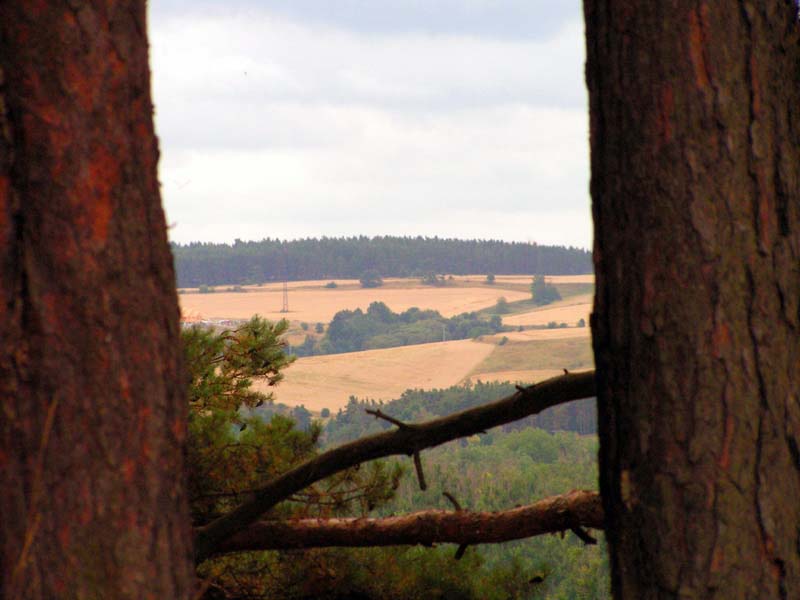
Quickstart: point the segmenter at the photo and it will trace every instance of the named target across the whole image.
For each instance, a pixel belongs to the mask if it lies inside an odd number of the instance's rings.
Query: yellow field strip
[[[448,287],[438,288],[421,285],[417,287],[403,288],[342,289],[300,289],[289,292],[289,313],[281,313],[283,294],[280,288],[255,288],[247,293],[219,292],[208,294],[181,294],[179,300],[183,314],[199,315],[206,319],[248,319],[256,313],[271,320],[285,318],[298,321],[328,323],[339,310],[360,308],[364,310],[374,301],[384,301],[394,312],[401,312],[413,307],[437,310],[445,317],[478,310],[494,305],[501,295],[511,302],[528,298],[528,294],[518,291],[494,289],[490,287],[480,288]]]
[[[410,388],[422,388],[426,389],[448,387],[459,383],[469,372],[492,352],[494,345],[467,340],[454,341],[333,355],[316,356],[299,359],[285,371],[285,379],[274,389],[276,401],[289,405],[304,405],[308,410],[317,411],[326,407],[334,411],[346,405],[350,396],[389,400],[399,397],[402,392]]]
[[[503,319],[503,323],[510,326],[529,325],[546,325],[551,322],[560,323],[564,322],[573,327],[579,319],[583,318],[588,326],[592,305],[592,294],[585,294],[577,296],[526,312],[507,316]]]

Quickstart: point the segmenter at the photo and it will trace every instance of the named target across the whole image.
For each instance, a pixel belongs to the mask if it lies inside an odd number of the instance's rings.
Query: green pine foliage
[[[217,330],[206,327],[193,327],[182,330],[182,339],[188,375],[189,412],[187,450],[188,485],[191,515],[195,526],[202,525],[233,509],[269,480],[317,454],[321,426],[307,419],[305,429],[298,429],[295,419],[274,413],[268,422],[257,413],[273,398],[252,388],[253,378],[259,378],[274,386],[281,380],[283,371],[294,359],[285,354],[281,337],[289,325],[284,321],[274,324],[256,317],[236,330]],[[310,487],[270,512],[273,518],[366,514],[391,498],[403,472],[402,467],[377,461],[364,466],[347,470]],[[266,553],[213,559],[201,565],[200,575],[213,580],[235,597],[251,597],[267,590],[263,577],[251,578],[248,573],[254,564],[267,565]],[[300,407],[291,413],[301,419],[309,413]]]
[[[198,326],[186,328],[182,333],[186,369],[189,379],[189,401],[192,414],[200,414],[204,410],[217,409],[235,413],[240,407],[253,407],[270,400],[272,396],[252,390],[252,383],[255,378],[264,380],[272,387],[283,378],[282,370],[295,359],[284,353],[284,345],[280,338],[288,329],[288,322],[284,320],[274,324],[256,316],[237,329],[217,331],[213,328]]]

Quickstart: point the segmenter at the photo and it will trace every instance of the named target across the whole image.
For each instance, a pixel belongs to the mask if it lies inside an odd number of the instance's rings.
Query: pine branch
[[[394,455],[411,455],[446,442],[476,434],[487,429],[521,419],[557,405],[595,395],[594,371],[558,376],[532,386],[519,389],[513,394],[498,401],[433,420],[362,438],[335,448],[316,457],[275,478],[254,494],[254,498],[197,530],[194,542],[196,562],[201,562],[216,552],[222,542],[249,526],[274,506],[304,488],[322,479],[363,462]]]
[[[477,544],[498,543],[568,530],[603,529],[603,510],[599,493],[589,491],[573,491],[566,494],[547,498],[530,505],[499,512],[486,512],[431,510],[384,518],[339,518],[261,521],[254,523],[221,544],[213,554],[220,554],[261,550],[276,550],[330,547],[364,547],[406,545],[430,545],[442,543],[453,543],[462,546]]]

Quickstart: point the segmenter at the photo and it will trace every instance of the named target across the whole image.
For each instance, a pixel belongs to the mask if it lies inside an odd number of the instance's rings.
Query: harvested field
[[[573,327],[579,318],[587,318],[591,307],[591,294],[582,293],[545,307],[526,308],[524,304],[516,306],[525,312],[503,315],[503,322],[511,326],[567,322],[570,328],[515,331],[486,336],[480,341],[464,340],[299,359],[285,371],[285,379],[275,390],[276,401],[291,405],[303,404],[312,412],[327,408],[335,411],[346,404],[350,396],[391,400],[409,388],[447,387],[467,380],[536,382],[561,373],[563,369],[591,368],[590,329]],[[492,286],[484,285],[485,276],[473,276],[471,282],[461,278],[444,287],[423,286],[415,279],[388,279],[382,288],[362,289],[355,280],[337,280],[338,288],[323,288],[328,281],[289,282],[289,313],[281,313],[283,283],[246,287],[244,293],[218,291],[210,294],[188,293],[179,296],[183,313],[198,319],[246,319],[256,313],[273,320],[288,318],[292,323],[288,339],[293,344],[300,344],[307,334],[314,335],[315,323],[328,323],[338,310],[359,308],[366,309],[372,301],[383,301],[397,313],[413,306],[438,310],[446,317],[493,306],[501,295],[511,302],[529,299],[530,276],[497,276],[505,280]],[[587,276],[576,276],[583,279],[564,282],[568,285],[585,285]],[[503,336],[509,339],[501,346],[497,345]],[[308,323],[307,331],[301,328],[301,323]]]
[[[554,339],[543,339],[528,341],[511,341],[501,346],[495,346],[494,351],[469,373],[470,377],[480,374],[485,377],[490,373],[514,371],[533,371],[554,370],[560,372],[565,368],[571,371],[593,368],[593,356],[590,337],[585,337]]]
[[[520,331],[505,332],[489,336],[484,336],[483,340],[487,342],[497,343],[502,337],[506,337],[510,341],[523,342],[537,340],[553,340],[577,338],[590,338],[591,334],[589,326],[582,328],[575,327],[548,329],[535,329]]]
[[[371,302],[384,301],[394,312],[401,312],[413,307],[438,310],[445,317],[478,310],[495,304],[499,296],[503,296],[510,302],[527,298],[526,292],[484,287],[434,287],[418,285],[406,287],[385,287],[366,289],[325,289],[320,286],[312,289],[299,288],[288,292],[290,312],[281,314],[282,300],[282,286],[248,288],[247,293],[221,292],[206,294],[180,294],[179,299],[182,312],[202,315],[206,319],[246,319],[256,314],[271,320],[287,319],[312,323],[329,322],[338,311],[345,309],[366,309]]]
[[[309,410],[318,411],[326,407],[334,411],[346,405],[350,396],[388,400],[396,398],[408,388],[430,388],[447,387],[457,384],[492,352],[495,346],[470,340],[453,341],[351,353],[308,357],[299,359],[285,371],[285,379],[274,389],[276,401],[293,406],[303,404]]]
[[[292,406],[302,405],[315,412],[327,407],[334,411],[347,404],[350,396],[388,400],[396,398],[408,388],[430,389],[452,386],[467,380],[536,382],[562,373],[564,367],[572,371],[593,368],[593,359],[589,336],[512,342],[499,346],[493,343],[464,340],[342,354],[318,356],[299,359],[285,371],[285,380],[274,390],[276,401]],[[544,330],[536,333],[558,333],[558,330]],[[264,390],[257,381],[256,387]]]
[[[592,294],[585,294],[571,297],[561,301],[526,312],[510,315],[503,319],[503,323],[510,326],[529,325],[545,325],[551,322],[560,323],[564,322],[573,327],[582,317],[588,325],[593,299]]]

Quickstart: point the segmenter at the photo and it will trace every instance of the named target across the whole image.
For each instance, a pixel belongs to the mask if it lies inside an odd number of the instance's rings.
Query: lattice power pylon
[[[288,292],[288,283],[286,279],[284,279],[283,286],[283,299],[281,313],[289,313]]]
[[[289,313],[288,290],[288,255],[285,244],[283,248],[284,266],[283,293],[282,306],[281,313]]]

